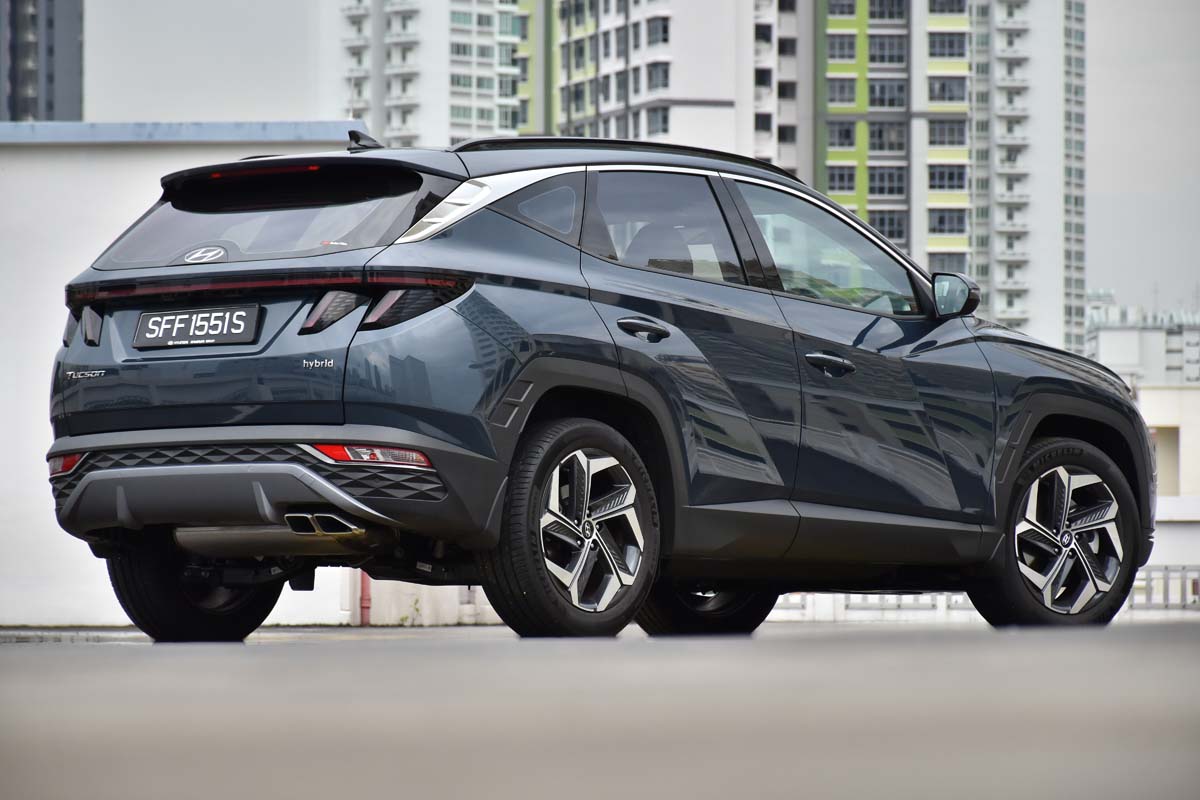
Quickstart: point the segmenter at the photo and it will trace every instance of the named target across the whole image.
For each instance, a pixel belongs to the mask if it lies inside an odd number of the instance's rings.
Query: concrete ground
[[[753,639],[649,640],[633,629],[614,641],[519,641],[503,628],[387,629],[268,629],[241,645],[154,645],[130,631],[0,631],[0,740],[0,797],[9,798],[409,797],[565,798],[1030,797],[1200,797],[1200,624],[1138,624],[1091,630],[995,632],[980,628],[767,623]]]

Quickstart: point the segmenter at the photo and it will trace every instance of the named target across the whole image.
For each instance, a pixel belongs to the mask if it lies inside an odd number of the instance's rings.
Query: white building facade
[[[363,119],[377,138],[391,147],[442,147],[478,137],[515,135],[518,127],[517,58],[522,16],[516,0],[359,0],[342,5],[342,46],[345,54],[346,116]]]

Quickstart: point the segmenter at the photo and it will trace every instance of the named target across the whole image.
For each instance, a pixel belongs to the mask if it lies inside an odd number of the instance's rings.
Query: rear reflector
[[[48,463],[51,477],[55,477],[69,473],[81,462],[84,457],[85,453],[71,453],[50,458]]]
[[[359,462],[425,468],[432,468],[429,459],[421,452],[407,449],[368,445],[316,444],[311,447],[335,462],[346,463]]]

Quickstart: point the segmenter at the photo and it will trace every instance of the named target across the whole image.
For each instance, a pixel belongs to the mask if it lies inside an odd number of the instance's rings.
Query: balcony
[[[1020,322],[1029,320],[1029,315],[1026,309],[1022,306],[1014,306],[1010,307],[1000,307],[994,312],[997,319],[1003,322]]]
[[[398,124],[389,124],[385,130],[385,136],[389,138],[413,137],[419,135],[416,128],[411,122]]]
[[[998,192],[995,196],[995,203],[1003,205],[1021,205],[1028,204],[1030,200],[1029,194],[1022,192]]]
[[[1018,61],[1023,61],[1029,59],[1029,51],[1021,43],[1016,43],[1012,46],[1004,45],[998,46],[995,51],[995,56],[999,59],[1004,59]]]
[[[390,107],[412,108],[419,105],[419,96],[414,92],[411,91],[402,93],[388,95],[384,102]]]
[[[1028,108],[1023,104],[1017,103],[1009,104],[997,105],[994,110],[995,116],[1003,118],[1010,117],[1024,117],[1028,116]]]
[[[386,44],[393,45],[416,44],[419,40],[419,36],[416,31],[408,30],[401,30],[399,31],[392,31],[387,33],[384,38]]]
[[[420,68],[417,62],[408,62],[390,63],[385,66],[384,71],[385,75],[391,76],[410,75],[419,73]]]
[[[1002,291],[1017,293],[1026,292],[1029,288],[1029,282],[1023,279],[1014,277],[1015,278],[1006,278],[998,280],[995,284],[995,288]]]
[[[369,68],[362,66],[352,66],[346,69],[346,77],[349,79],[363,79],[369,77]]]
[[[343,16],[352,19],[361,19],[367,17],[370,12],[369,4],[365,2],[351,3],[343,5],[341,9]]]
[[[370,43],[370,37],[364,34],[359,34],[351,36],[344,37],[342,41],[344,47],[352,51],[362,49],[368,47]]]
[[[1030,87],[1030,82],[1027,77],[1007,75],[997,75],[994,80],[995,87],[1002,89],[1024,89]]]
[[[352,116],[358,112],[364,112],[369,109],[370,105],[369,97],[352,97],[348,103],[348,108]]]
[[[1000,160],[993,168],[994,173],[1001,176],[1016,175],[1021,176],[1029,174],[1029,169],[1021,160],[1015,161]]]
[[[993,229],[999,233],[1009,233],[1021,234],[1029,232],[1029,225],[1027,222],[1015,220],[1005,220],[996,220],[993,224]]]
[[[1028,251],[1016,249],[1010,250],[1004,250],[997,250],[994,255],[994,260],[1007,263],[1023,263],[1029,260]]]
[[[1029,137],[1021,133],[1014,133],[1000,132],[994,135],[994,144],[998,146],[1023,147],[1029,145]]]
[[[421,7],[421,0],[387,0],[383,7],[385,12],[415,11],[419,11]]]
[[[1022,15],[1014,15],[1012,16],[998,16],[994,23],[994,27],[997,31],[1010,32],[1024,32],[1030,29],[1030,20]]]

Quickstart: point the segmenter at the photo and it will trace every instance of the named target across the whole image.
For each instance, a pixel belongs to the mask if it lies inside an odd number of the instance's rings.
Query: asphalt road
[[[769,623],[752,639],[654,641],[632,632],[614,641],[518,641],[503,629],[273,631],[252,637],[247,646],[155,646],[132,634],[66,636],[75,642],[0,645],[0,798],[422,797],[577,798],[1023,797],[1200,797],[1200,623],[1128,625],[1105,630],[996,632],[982,629]]]

